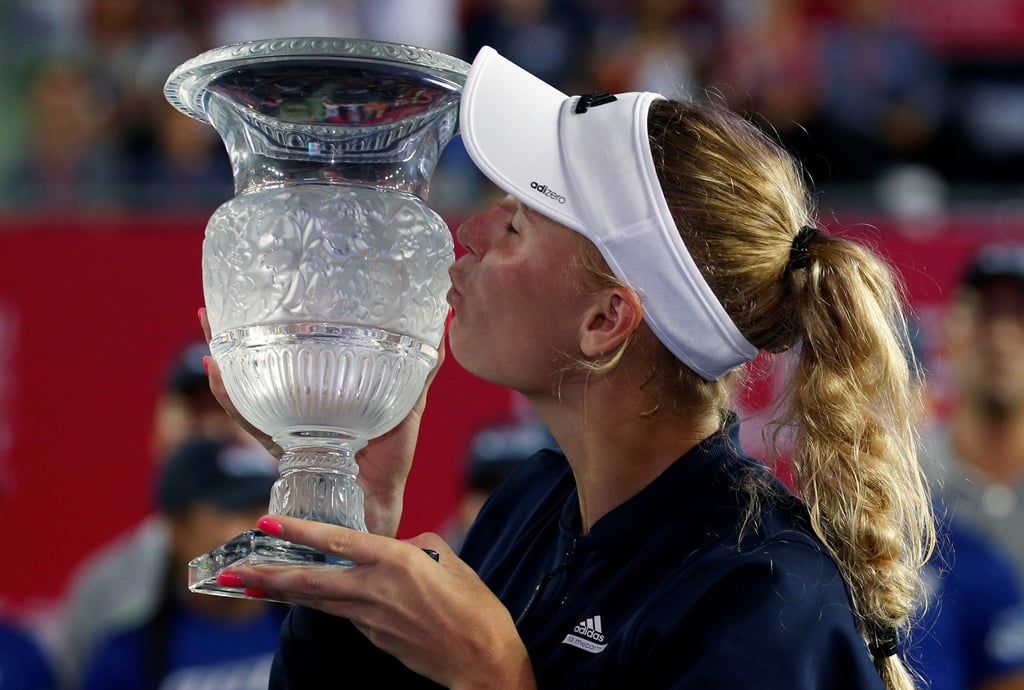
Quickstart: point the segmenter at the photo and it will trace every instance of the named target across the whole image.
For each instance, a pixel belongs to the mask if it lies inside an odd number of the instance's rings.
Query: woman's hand
[[[414,671],[450,688],[496,687],[523,688],[535,688],[529,657],[508,611],[471,568],[458,558],[439,535],[427,533],[402,541],[317,522],[277,516],[261,518],[257,526],[265,532],[353,561],[356,566],[284,566],[232,567],[218,578],[224,585],[245,587],[248,592],[309,607],[348,619],[375,645],[396,657]],[[422,550],[431,549],[440,553],[437,563]]]
[[[274,442],[271,436],[259,430],[241,415],[230,399],[224,386],[223,380],[215,359],[212,355],[204,360],[211,391],[226,413],[246,432],[254,438],[276,458],[280,459],[283,454],[282,448]],[[208,345],[212,337],[206,308],[199,308],[198,315],[205,338]]]
[[[369,532],[393,537],[397,532],[402,512],[405,486],[412,464],[416,443],[429,389],[445,358],[445,344],[443,338],[438,350],[438,362],[428,376],[423,391],[407,417],[391,431],[370,441],[368,445],[357,454],[359,473],[357,479],[364,492],[365,519]],[[211,391],[227,413],[276,457],[281,458],[283,451],[270,436],[256,428],[241,416],[229,398],[215,360],[212,356],[207,362]],[[199,311],[200,321],[208,343],[212,337],[206,310],[202,307]]]
[[[443,338],[438,350],[438,361],[428,376],[420,396],[406,418],[397,426],[385,434],[370,440],[367,446],[356,454],[359,470],[357,479],[364,492],[364,508],[367,527],[370,533],[394,537],[397,533],[404,503],[404,490],[412,465],[416,444],[429,390],[445,358],[445,343]]]

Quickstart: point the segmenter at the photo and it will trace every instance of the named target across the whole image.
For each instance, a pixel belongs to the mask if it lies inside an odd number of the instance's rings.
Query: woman
[[[654,94],[566,96],[485,47],[474,62],[463,94],[460,129],[473,160],[508,196],[462,224],[456,234],[467,253],[451,268],[449,348],[466,370],[525,394],[555,438],[562,452],[540,452],[507,480],[483,508],[458,557],[434,534],[394,541],[422,405],[397,429],[368,447],[359,459],[371,534],[283,517],[264,517],[260,529],[352,559],[359,566],[347,569],[233,569],[220,582],[299,603],[284,626],[271,687],[302,688],[328,677],[372,676],[407,687],[750,688],[911,688],[912,682],[897,654],[897,641],[913,607],[933,536],[927,492],[916,461],[913,395],[897,292],[888,268],[866,249],[813,229],[799,172],[789,157],[743,120],[713,108],[669,102]],[[740,448],[729,396],[758,352],[796,351],[791,393],[779,411],[778,433],[791,443],[800,501]],[[214,366],[211,385],[229,407]],[[424,557],[421,548],[439,552],[439,562]]]

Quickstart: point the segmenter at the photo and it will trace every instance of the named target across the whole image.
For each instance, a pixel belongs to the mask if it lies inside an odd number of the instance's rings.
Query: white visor
[[[688,252],[673,221],[656,174],[647,133],[647,115],[650,104],[665,97],[650,92],[569,97],[498,54],[493,48],[483,47],[471,66],[461,99],[460,129],[468,154],[484,174],[500,188],[534,210],[578,232],[595,244],[615,275],[638,293],[648,325],[664,345],[705,380],[716,380],[739,365],[755,358],[758,350],[743,337],[705,281]]]

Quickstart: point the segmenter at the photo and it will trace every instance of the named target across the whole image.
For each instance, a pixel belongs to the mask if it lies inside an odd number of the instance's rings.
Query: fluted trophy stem
[[[321,449],[317,450],[295,450],[286,452],[279,462],[281,477],[274,485],[270,501],[270,513],[334,524],[366,532],[363,492],[357,481],[358,469],[353,451],[345,450]]]
[[[232,164],[236,193],[216,210],[207,224],[202,253],[203,290],[212,337],[209,345],[232,403],[249,424],[270,436],[284,451],[268,512],[365,530],[364,497],[358,482],[357,451],[398,425],[412,409],[436,363],[447,311],[448,268],[454,260],[454,238],[444,221],[426,202],[430,178],[445,146],[457,131],[459,100],[470,65],[457,58],[413,46],[348,38],[286,38],[255,41],[216,48],[182,64],[169,77],[163,92],[176,109],[216,128]],[[351,563],[252,529],[189,563],[189,586],[193,591],[244,598],[245,591],[216,583],[219,572],[237,565],[339,567]]]

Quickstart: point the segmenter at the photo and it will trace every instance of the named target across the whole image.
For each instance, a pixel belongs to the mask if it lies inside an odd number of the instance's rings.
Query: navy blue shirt
[[[717,433],[696,446],[639,493],[597,521],[586,535],[581,535],[577,490],[565,457],[552,451],[539,452],[511,476],[488,501],[467,537],[461,554],[510,610],[528,650],[539,688],[642,688],[646,690],[702,688],[863,689],[883,687],[856,626],[845,584],[835,563],[811,531],[803,507],[763,466],[738,450],[738,427],[731,434]],[[317,677],[339,672],[339,653],[368,672],[410,687],[433,687],[368,645],[350,624],[307,609],[294,608],[286,622],[271,678],[271,688],[314,688]],[[753,486],[762,500],[751,519],[746,519]]]

